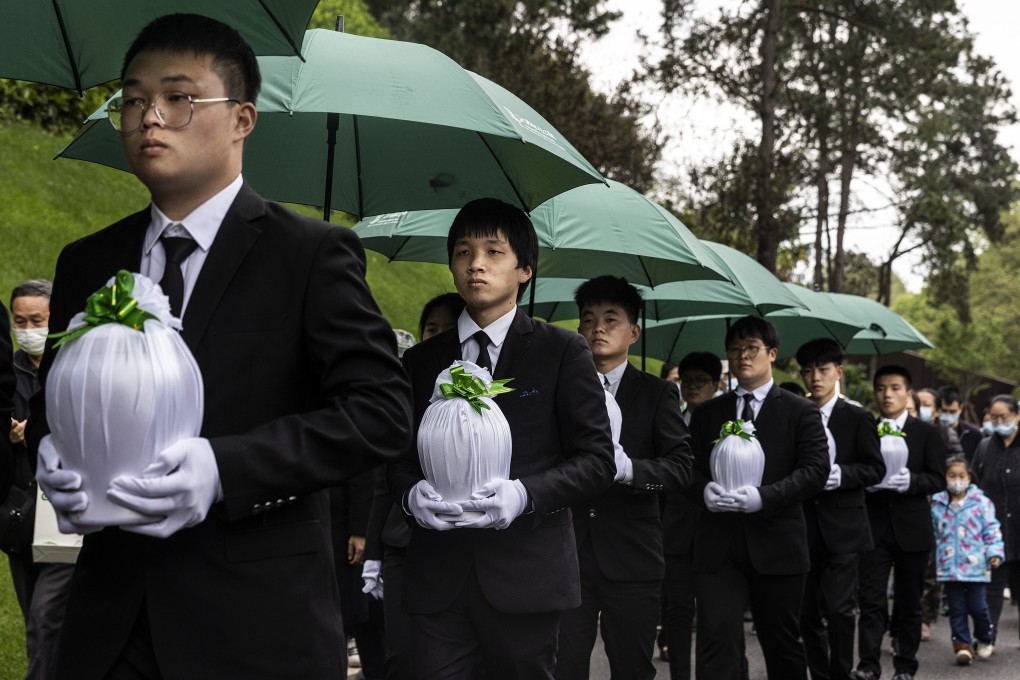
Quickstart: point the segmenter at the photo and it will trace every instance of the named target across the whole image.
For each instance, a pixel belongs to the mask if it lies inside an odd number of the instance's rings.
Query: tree
[[[604,174],[642,192],[652,189],[654,166],[664,146],[658,123],[644,124],[652,109],[633,92],[631,83],[625,83],[609,96],[592,91],[589,73],[578,57],[578,39],[601,37],[618,14],[602,10],[602,0],[577,0],[567,3],[547,1],[469,0],[424,1],[370,0],[367,4],[397,38],[427,44],[447,54],[461,65],[502,85],[535,108]]]
[[[390,32],[381,26],[372,14],[365,0],[320,0],[309,22],[309,28],[321,28],[334,30],[336,25],[336,19],[339,15],[344,17],[344,32],[354,35],[379,38],[391,38]]]

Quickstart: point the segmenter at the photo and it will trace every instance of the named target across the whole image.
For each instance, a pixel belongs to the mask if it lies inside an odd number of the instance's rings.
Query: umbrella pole
[[[335,152],[337,131],[339,127],[339,113],[332,112],[327,114],[327,165],[325,175],[325,189],[323,207],[323,221],[330,222]]]
[[[646,349],[647,327],[647,311],[646,304],[643,300],[641,309],[642,315],[641,349],[641,370],[646,372]]]

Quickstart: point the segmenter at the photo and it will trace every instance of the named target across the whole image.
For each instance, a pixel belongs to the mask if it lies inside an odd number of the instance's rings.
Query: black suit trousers
[[[916,655],[920,642],[921,610],[921,598],[928,551],[904,551],[899,548],[890,531],[873,549],[860,555],[859,593],[861,614],[858,626],[859,669],[881,673],[881,643],[889,624],[887,589],[890,571],[893,571],[894,582],[893,619],[897,624],[889,631],[891,637],[897,640],[897,653],[894,657],[894,671],[916,674],[918,667]]]
[[[655,677],[655,668],[651,660],[660,610],[661,580],[633,581],[616,581],[608,579],[599,568],[590,541],[585,541],[579,550],[581,589],[581,606],[564,611],[561,619],[555,676],[556,680],[587,680],[590,676],[590,659],[596,639],[596,628],[601,624],[602,636],[613,680],[650,680]]]
[[[695,589],[695,579],[692,556],[688,553],[676,555],[666,555],[666,565],[664,585],[665,605],[664,624],[669,655],[670,680],[691,680],[691,670],[693,629],[696,610]]]
[[[854,612],[859,558],[857,553],[844,554],[830,552],[819,540],[812,549],[812,568],[807,577],[801,620],[801,628],[808,665],[812,680],[848,680],[853,667],[856,616]]]
[[[406,548],[385,546],[382,567],[382,573],[384,585],[384,595],[383,599],[386,642],[385,666],[387,680],[406,680],[409,676],[407,669],[408,614],[403,610],[402,596]]]
[[[552,680],[556,661],[556,644],[561,612],[508,613],[497,610],[487,601],[473,566],[453,603],[443,611],[431,614],[411,614],[409,624],[409,653],[413,663],[409,670],[412,680],[473,680],[476,676],[476,664],[482,664],[486,680]]]
[[[747,550],[746,539],[742,530],[735,533],[721,567],[713,572],[696,573],[696,594],[698,610],[698,630],[696,646],[696,677],[717,680],[738,680],[742,677],[741,664],[744,654],[743,613],[747,605],[751,606],[758,637],[764,656],[769,680],[806,680],[807,672],[804,651],[800,638],[800,615],[805,578],[805,574],[783,575],[762,574],[753,567]]]

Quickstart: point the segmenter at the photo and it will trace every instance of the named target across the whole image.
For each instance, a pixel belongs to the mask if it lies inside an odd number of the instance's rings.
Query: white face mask
[[[947,482],[947,489],[951,495],[958,495],[964,493],[967,489],[969,485],[968,481],[957,480]]]
[[[44,350],[45,344],[48,334],[48,328],[44,328],[18,329],[14,329],[15,338],[22,349],[29,355],[35,357],[41,356]]]

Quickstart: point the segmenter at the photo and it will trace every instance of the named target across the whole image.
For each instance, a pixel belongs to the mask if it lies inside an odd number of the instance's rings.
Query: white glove
[[[754,513],[762,510],[763,506],[759,491],[756,487],[748,485],[735,490],[730,496],[733,500],[733,506],[737,511],[747,513]]]
[[[379,600],[383,598],[383,580],[380,574],[381,564],[381,560],[366,560],[363,565],[362,574],[364,585],[362,592],[368,594],[374,599]]]
[[[909,488],[911,480],[909,470],[904,467],[897,473],[889,477],[886,483],[888,487],[894,489],[900,493],[905,493]]]
[[[519,516],[524,512],[527,506],[528,496],[524,485],[518,480],[495,479],[488,482],[471,495],[474,499],[460,504],[464,511],[481,511],[485,514],[475,519],[468,519],[457,522],[457,527],[506,529]]]
[[[614,456],[616,468],[615,482],[620,482],[627,484],[633,481],[633,463],[619,443],[614,441]]]
[[[59,531],[65,534],[84,534],[99,531],[103,527],[83,527],[72,520],[70,514],[83,512],[88,506],[88,498],[84,491],[81,491],[82,479],[79,473],[61,468],[60,458],[52,441],[52,435],[46,435],[39,444],[36,477],[39,486],[54,508]]]
[[[841,479],[842,475],[840,465],[833,463],[831,466],[829,475],[824,488],[826,490],[833,490],[838,489],[841,483]]]
[[[732,499],[718,483],[713,482],[709,482],[704,489],[703,496],[707,509],[713,512],[731,512],[736,511]]]
[[[107,491],[107,498],[142,515],[163,516],[161,520],[151,523],[121,527],[125,530],[158,538],[167,538],[181,529],[197,525],[205,519],[212,504],[222,499],[222,492],[216,460],[210,442],[204,438],[187,438],[179,441],[163,450],[152,464],[145,468],[140,477],[122,475],[113,479]]]
[[[455,528],[455,524],[438,517],[437,514],[452,515],[462,515],[461,505],[443,501],[440,495],[427,480],[421,480],[410,490],[407,500],[407,510],[415,519],[420,526],[439,531],[445,531]]]

